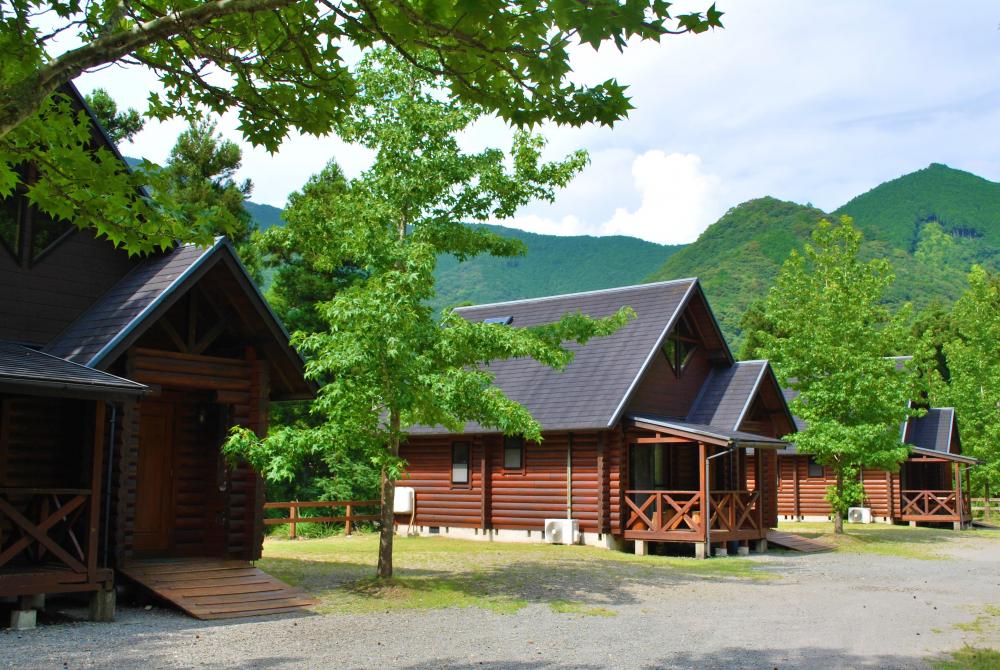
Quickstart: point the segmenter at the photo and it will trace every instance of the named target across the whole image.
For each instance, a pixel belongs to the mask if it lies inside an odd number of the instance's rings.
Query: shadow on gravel
[[[592,670],[615,667],[634,667],[649,670],[698,668],[699,670],[744,668],[761,669],[779,668],[783,670],[800,669],[804,670],[854,668],[888,668],[899,669],[928,667],[921,657],[893,654],[864,656],[847,653],[837,649],[812,647],[784,650],[778,649],[748,650],[744,648],[731,647],[700,653],[679,653],[666,655],[654,663],[641,664],[624,657],[617,663],[605,665],[574,662],[564,663],[548,659],[540,659],[536,661],[478,661],[472,662],[450,658],[437,658],[402,666],[397,670],[423,670],[431,668],[453,670]]]
[[[474,553],[462,567],[396,567],[394,580],[380,581],[372,579],[373,566],[363,563],[326,562],[286,558],[268,558],[266,569],[276,576],[320,596],[328,606],[347,612],[367,611],[366,601],[373,612],[392,608],[433,608],[453,606],[481,606],[498,611],[514,611],[528,604],[570,603],[595,607],[631,605],[644,601],[635,593],[652,588],[668,589],[709,580],[761,580],[775,577],[776,565],[760,565],[741,559],[719,559],[708,561],[646,557],[642,560],[574,559],[564,555],[552,560],[533,557],[497,564],[477,564]]]

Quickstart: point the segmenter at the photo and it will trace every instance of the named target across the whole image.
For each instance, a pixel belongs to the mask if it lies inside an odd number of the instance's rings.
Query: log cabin
[[[112,617],[115,577],[142,579],[150,563],[222,561],[222,565],[244,567],[261,556],[264,483],[246,464],[229,465],[219,449],[229,427],[240,425],[265,434],[269,401],[311,398],[315,389],[303,376],[303,361],[290,346],[288,335],[243,267],[231,244],[222,237],[206,248],[187,244],[136,257],[90,231],[48,216],[30,204],[22,192],[0,201],[0,600],[77,591],[92,591],[95,619]],[[255,610],[232,605],[199,610],[206,618],[291,609],[301,601],[292,597]],[[91,114],[93,147],[119,153]],[[91,113],[72,85],[63,91],[78,109]]]
[[[494,540],[553,541],[553,524],[545,537],[547,521],[568,520],[580,533],[569,540],[622,549],[629,542],[639,554],[668,542],[691,547],[702,558],[717,550],[766,546],[766,531],[777,524],[776,454],[795,425],[767,361],[735,362],[696,278],[636,286],[461,308],[455,311],[466,319],[491,322],[497,327],[528,327],[552,322],[571,312],[602,318],[628,305],[637,316],[614,335],[573,346],[575,358],[564,371],[555,371],[527,358],[494,362],[488,367],[504,394],[526,407],[541,424],[543,440],[537,444],[470,422],[462,433],[451,433],[439,426],[413,426],[400,452],[407,466],[399,486],[414,489],[412,514],[396,518],[402,532]],[[749,478],[747,450],[757,454],[758,472]]]
[[[951,524],[957,529],[968,527],[972,520],[969,469],[978,463],[976,459],[962,454],[961,442],[954,408],[927,408],[925,416],[910,418],[901,429],[901,441],[910,446],[911,453],[896,472],[865,467],[860,474],[865,496],[864,506],[870,509],[873,520],[887,523],[934,524]],[[831,518],[831,508],[825,497],[827,488],[836,484],[834,473],[811,457],[797,452],[792,443],[778,452],[778,510],[780,519],[790,521],[824,521]],[[786,391],[786,398],[790,399],[794,392]],[[800,429],[805,426],[796,418]]]

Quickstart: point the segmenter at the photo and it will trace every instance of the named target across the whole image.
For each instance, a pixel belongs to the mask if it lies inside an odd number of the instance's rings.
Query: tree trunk
[[[836,486],[837,492],[838,507],[833,509],[834,531],[835,534],[843,534],[844,532],[842,511],[839,507],[842,500],[843,502],[843,474],[842,470],[838,469]]]
[[[384,465],[381,471],[381,514],[379,552],[377,568],[377,577],[381,579],[391,578],[393,574],[393,559],[394,516],[393,512],[395,484],[394,480],[388,476],[386,468]],[[399,456],[399,438],[400,416],[398,410],[390,410],[389,423],[391,434],[387,447],[394,458]]]

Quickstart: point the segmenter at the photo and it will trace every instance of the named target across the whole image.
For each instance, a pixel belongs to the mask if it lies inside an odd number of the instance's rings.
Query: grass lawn
[[[837,552],[875,554],[925,560],[941,560],[946,558],[944,548],[950,543],[960,542],[991,533],[995,535],[997,531],[980,531],[974,530],[956,531],[952,529],[900,526],[876,523],[870,524],[845,524],[845,535],[834,535],[832,522],[791,522],[778,525],[780,530],[819,540],[835,547]]]
[[[394,556],[395,578],[387,583],[373,580],[379,538],[374,534],[353,535],[296,541],[269,538],[265,543],[261,568],[320,597],[321,603],[317,609],[322,612],[363,613],[403,609],[432,609],[450,607],[478,607],[502,613],[513,613],[533,602],[548,605],[553,611],[588,616],[615,616],[614,606],[636,602],[631,590],[648,584],[653,577],[659,584],[723,579],[748,580],[771,579],[774,573],[747,559],[702,560],[653,556],[639,557],[630,554],[588,547],[519,543],[491,543],[441,538],[396,538]]]

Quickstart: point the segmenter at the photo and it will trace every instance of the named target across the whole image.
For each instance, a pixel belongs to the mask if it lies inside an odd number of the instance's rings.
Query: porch
[[[623,490],[621,525],[621,536],[626,540],[638,542],[675,542],[696,544],[696,555],[707,556],[710,548],[725,549],[730,542],[737,542],[746,549],[751,542],[764,543],[768,531],[764,510],[766,479],[762,472],[763,450],[783,447],[781,440],[739,432],[724,432],[709,427],[665,421],[634,421],[636,433],[628,444],[627,487]],[[748,453],[753,450],[753,473],[748,472]]]
[[[899,493],[899,521],[913,523],[952,523],[957,528],[965,527],[972,521],[969,468],[976,463],[975,459],[947,453],[924,454],[915,449],[913,455],[902,465],[900,473],[901,489]]]

